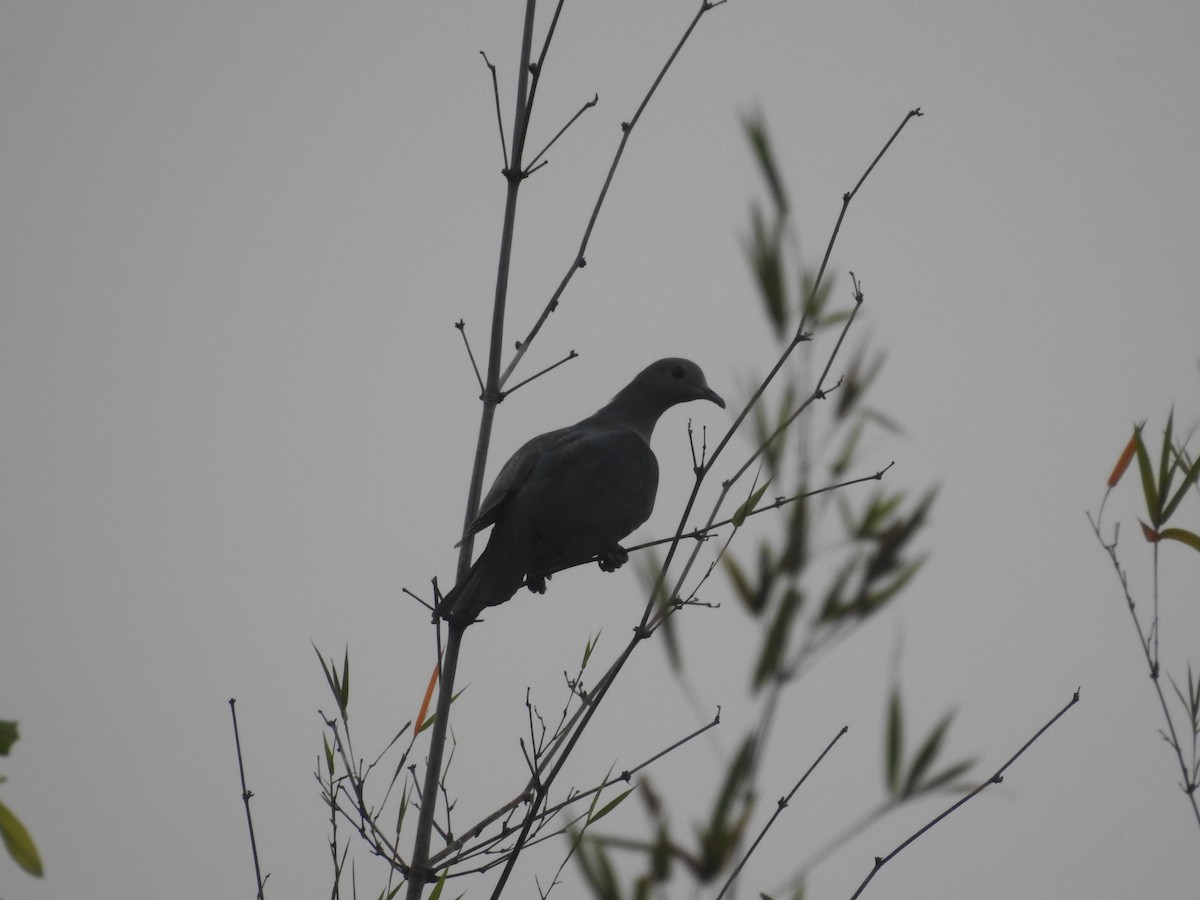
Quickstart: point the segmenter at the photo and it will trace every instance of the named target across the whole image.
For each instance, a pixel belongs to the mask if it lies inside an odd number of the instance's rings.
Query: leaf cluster
[[[1191,806],[1196,824],[1200,828],[1200,802],[1196,799],[1200,783],[1200,673],[1193,673],[1192,661],[1188,659],[1182,685],[1168,672],[1175,703],[1171,703],[1159,677],[1165,668],[1159,650],[1165,615],[1159,603],[1160,545],[1168,539],[1200,553],[1200,536],[1195,529],[1169,525],[1181,511],[1185,498],[1200,499],[1200,459],[1187,450],[1191,435],[1181,441],[1176,435],[1173,409],[1163,429],[1160,448],[1153,454],[1144,437],[1144,422],[1136,424],[1106,483],[1106,490],[1095,518],[1089,517],[1095,536],[1107,554],[1118,579],[1165,719],[1160,735],[1173,754],[1180,776],[1180,787]],[[1140,612],[1130,580],[1118,556],[1119,522],[1114,527],[1111,542],[1102,537],[1104,509],[1110,495],[1136,460],[1143,511],[1137,522],[1151,548],[1153,574],[1148,616]]]

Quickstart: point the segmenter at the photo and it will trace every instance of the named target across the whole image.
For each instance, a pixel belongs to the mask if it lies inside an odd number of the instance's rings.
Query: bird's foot
[[[526,585],[530,591],[539,594],[544,594],[547,589],[547,582],[551,576],[547,575],[528,575]]]
[[[603,549],[598,555],[598,564],[601,570],[607,572],[612,572],[619,568],[627,562],[629,557],[629,552],[619,545],[615,544]]]

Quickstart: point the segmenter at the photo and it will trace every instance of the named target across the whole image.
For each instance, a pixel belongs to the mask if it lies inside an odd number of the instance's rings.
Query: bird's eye
[[[683,367],[678,365],[676,365],[671,368],[670,373],[671,377],[678,379],[684,378],[685,374]]]

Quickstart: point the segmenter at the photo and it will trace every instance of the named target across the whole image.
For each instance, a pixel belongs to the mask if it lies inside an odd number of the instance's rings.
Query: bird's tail
[[[484,608],[501,604],[509,600],[524,582],[527,562],[520,554],[515,553],[503,542],[492,539],[462,579],[445,596],[436,609],[436,614],[450,623],[464,626],[473,622]]]
[[[452,624],[468,624],[474,620],[482,606],[473,600],[479,578],[479,572],[482,555],[471,567],[464,578],[459,581],[442,599],[435,609],[435,615]]]

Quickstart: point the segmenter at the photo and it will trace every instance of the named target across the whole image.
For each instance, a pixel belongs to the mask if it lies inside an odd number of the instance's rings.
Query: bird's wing
[[[542,457],[530,478],[528,486],[534,553],[530,572],[548,572],[584,561],[619,542],[648,518],[653,508],[658,478],[658,465],[652,450],[638,434],[626,429],[579,428],[565,440],[560,441]]]
[[[525,484],[539,459],[546,453],[564,440],[570,440],[574,425],[534,437],[521,446],[502,467],[490,489],[481,502],[477,513],[467,530],[466,535],[472,535],[495,523],[506,501]]]

